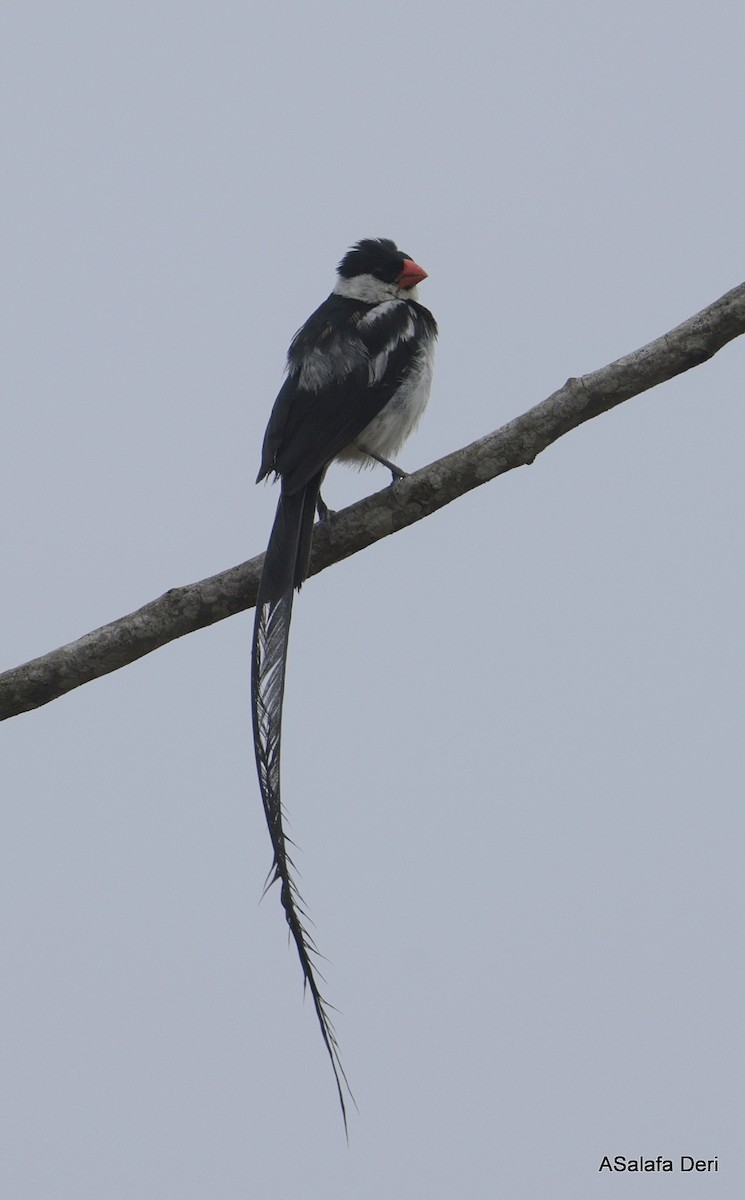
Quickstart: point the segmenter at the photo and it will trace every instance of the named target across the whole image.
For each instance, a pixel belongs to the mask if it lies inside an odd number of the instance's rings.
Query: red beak
[[[408,289],[412,288],[427,277],[427,272],[415,262],[407,257],[404,261],[404,266],[396,282],[399,289]]]

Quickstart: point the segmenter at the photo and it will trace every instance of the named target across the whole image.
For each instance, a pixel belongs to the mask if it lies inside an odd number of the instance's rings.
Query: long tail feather
[[[255,755],[263,804],[274,853],[274,862],[268,885],[280,881],[280,896],[289,929],[296,946],[306,986],[310,992],[334,1074],[346,1132],[347,1126],[346,1094],[353,1099],[340,1059],[339,1049],[327,1003],[320,992],[313,957],[319,953],[303,922],[307,916],[292,873],[293,866],[284,829],[280,784],[281,726],[288,643],[294,591],[306,578],[315,508],[321,482],[321,474],[298,493],[280,498],[265,560],[256,608],[252,663],[252,705]]]

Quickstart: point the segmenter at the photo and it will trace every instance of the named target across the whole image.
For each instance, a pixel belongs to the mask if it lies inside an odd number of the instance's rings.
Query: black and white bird
[[[307,577],[315,513],[323,520],[329,513],[319,494],[326,471],[334,459],[362,467],[381,463],[391,470],[394,480],[404,474],[391,460],[418,423],[429,399],[437,325],[431,313],[418,302],[417,286],[428,274],[389,239],[364,239],[351,248],[339,265],[335,289],[295,335],[288,352],[287,376],[274,405],[264,439],[258,483],[272,473],[281,480],[281,492],[265,558],[256,607],[252,667],[252,704],[255,752],[263,803],[275,857],[269,882],[280,882],[281,900],[333,1068],[346,1127],[344,1087],[348,1088],[327,1006],[319,990],[312,956],[318,952],[303,923],[306,916],[291,871],[280,790],[280,739],[287,650],[293,595]]]

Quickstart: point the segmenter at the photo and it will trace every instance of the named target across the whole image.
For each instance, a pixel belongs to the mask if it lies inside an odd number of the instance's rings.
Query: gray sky
[[[358,1104],[345,1146],[332,1077],[275,892],[258,902],[271,859],[251,754],[248,684],[251,615],[224,622],[3,727],[0,867],[1,1193],[13,1200],[222,1200],[605,1197],[620,1185],[598,1169],[603,1155],[720,1158],[718,1175],[675,1175],[675,1196],[741,1197],[743,1184],[742,465],[744,344],[735,342],[712,361],[570,434],[536,461],[307,583],[295,607],[285,722],[284,789],[304,895],[315,924],[344,1061]],[[561,385],[657,336],[743,280],[743,9],[738,2],[530,3],[209,3],[5,0],[0,18],[3,142],[3,561],[2,666],[11,666],[83,634],[164,592],[260,553],[269,533],[277,492],[254,487],[261,442],[292,333],[329,291],[338,258],[360,236],[392,236],[431,273],[421,292],[441,326],[435,386],[425,421],[400,458],[413,469],[499,426]],[[338,508],[388,481],[335,469],[325,499]],[[624,1176],[624,1198],[657,1194],[657,1176]]]

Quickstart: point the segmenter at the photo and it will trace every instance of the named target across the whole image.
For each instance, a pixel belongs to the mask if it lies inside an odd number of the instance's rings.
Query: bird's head
[[[416,285],[427,277],[427,273],[408,255],[399,249],[391,239],[363,239],[350,249],[339,264],[336,293],[350,298],[372,303],[398,298],[417,299]]]

